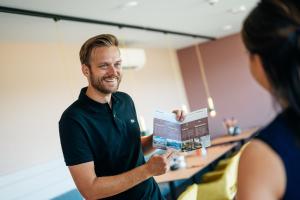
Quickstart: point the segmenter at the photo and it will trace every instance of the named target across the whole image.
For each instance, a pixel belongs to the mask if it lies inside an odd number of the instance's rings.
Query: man
[[[60,136],[62,148],[66,164],[80,193],[87,199],[98,199],[102,198],[113,199],[163,199],[156,182],[154,181],[153,176],[160,175],[166,172],[167,168],[167,160],[170,155],[169,152],[164,155],[158,155],[151,157],[147,163],[145,163],[141,147],[141,143],[149,145],[143,149],[148,149],[151,144],[151,137],[141,142],[140,135],[140,131],[133,101],[127,93],[117,92],[122,76],[120,52],[118,48],[118,40],[114,35],[104,34],[91,38],[84,43],[80,51],[80,58],[82,66],[82,72],[87,78],[89,84],[87,88],[82,89],[78,100],[65,110],[60,120],[59,125]],[[178,120],[183,120],[183,113],[177,109],[175,113]]]

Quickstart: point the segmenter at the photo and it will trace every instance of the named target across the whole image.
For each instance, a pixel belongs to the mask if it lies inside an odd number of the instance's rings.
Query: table
[[[252,138],[258,129],[259,128],[254,128],[244,131],[240,135],[234,136],[230,136],[228,135],[219,137],[212,140],[212,145],[207,148],[207,155],[205,156],[199,155],[199,150],[194,151],[190,152],[182,152],[182,154],[185,154],[185,159],[187,166],[186,168],[180,169],[173,171],[169,171],[162,175],[153,177],[157,183],[163,183],[168,182],[170,187],[170,192],[173,199],[176,199],[176,189],[174,183],[174,181],[191,178],[198,173],[210,165],[217,162],[220,158],[231,152]]]
[[[214,146],[222,144],[237,142],[242,142],[244,143],[251,139],[255,134],[259,128],[255,127],[244,131],[240,134],[235,136],[226,135],[220,136],[222,137],[215,138],[212,140],[211,145]]]
[[[228,135],[216,138],[212,140],[212,146],[207,148],[207,155],[204,157],[200,155],[196,155],[196,150],[189,153],[183,152],[185,154],[185,158],[187,166],[186,168],[174,171],[170,171],[165,174],[158,176],[154,176],[155,180],[159,183],[172,181],[190,178],[195,174],[225,154],[229,152],[241,142],[248,141],[254,135],[258,128],[253,128],[248,130],[244,131],[239,135],[235,136],[230,136]]]
[[[155,176],[154,179],[159,183],[174,181],[183,179],[187,179],[191,177],[213,162],[214,161],[228,152],[237,145],[235,144],[227,144],[223,145],[217,146],[207,148],[207,156],[197,155],[196,151],[194,151],[187,155],[185,155],[185,159],[187,166],[186,168],[180,169],[173,171],[168,171],[168,172],[164,174],[159,176]]]

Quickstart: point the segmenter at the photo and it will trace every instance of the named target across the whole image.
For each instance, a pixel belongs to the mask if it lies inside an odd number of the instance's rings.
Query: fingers
[[[176,120],[181,121],[183,121],[185,116],[185,114],[183,110],[178,110],[180,109],[176,110],[173,110],[172,113],[174,113],[176,116]]]
[[[169,166],[168,161],[166,157],[170,156],[170,155],[172,152],[161,155],[156,155],[152,156],[148,162],[147,163],[148,169],[150,172],[150,174],[154,176],[159,175],[166,173],[167,170],[168,172]]]
[[[174,153],[174,151],[173,151],[169,149],[168,149],[164,155],[163,153],[163,157],[169,160],[172,156]]]
[[[146,162],[147,170],[152,176],[157,176],[165,173],[169,170],[170,166],[170,162],[172,162],[173,156],[177,151],[172,149],[167,149],[167,151],[162,154],[158,154],[154,155]]]

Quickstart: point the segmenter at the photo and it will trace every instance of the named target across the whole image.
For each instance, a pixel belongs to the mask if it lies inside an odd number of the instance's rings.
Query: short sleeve
[[[62,150],[63,152],[65,162],[67,166],[70,166],[92,161],[94,160],[90,145],[85,134],[85,132],[78,122],[71,118],[63,116],[59,122],[59,132]]]

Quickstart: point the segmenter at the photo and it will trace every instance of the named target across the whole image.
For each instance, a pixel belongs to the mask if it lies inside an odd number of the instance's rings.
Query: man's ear
[[[89,75],[89,68],[86,64],[82,64],[82,69],[81,67],[82,71],[83,75],[84,73],[84,76],[88,77]]]

